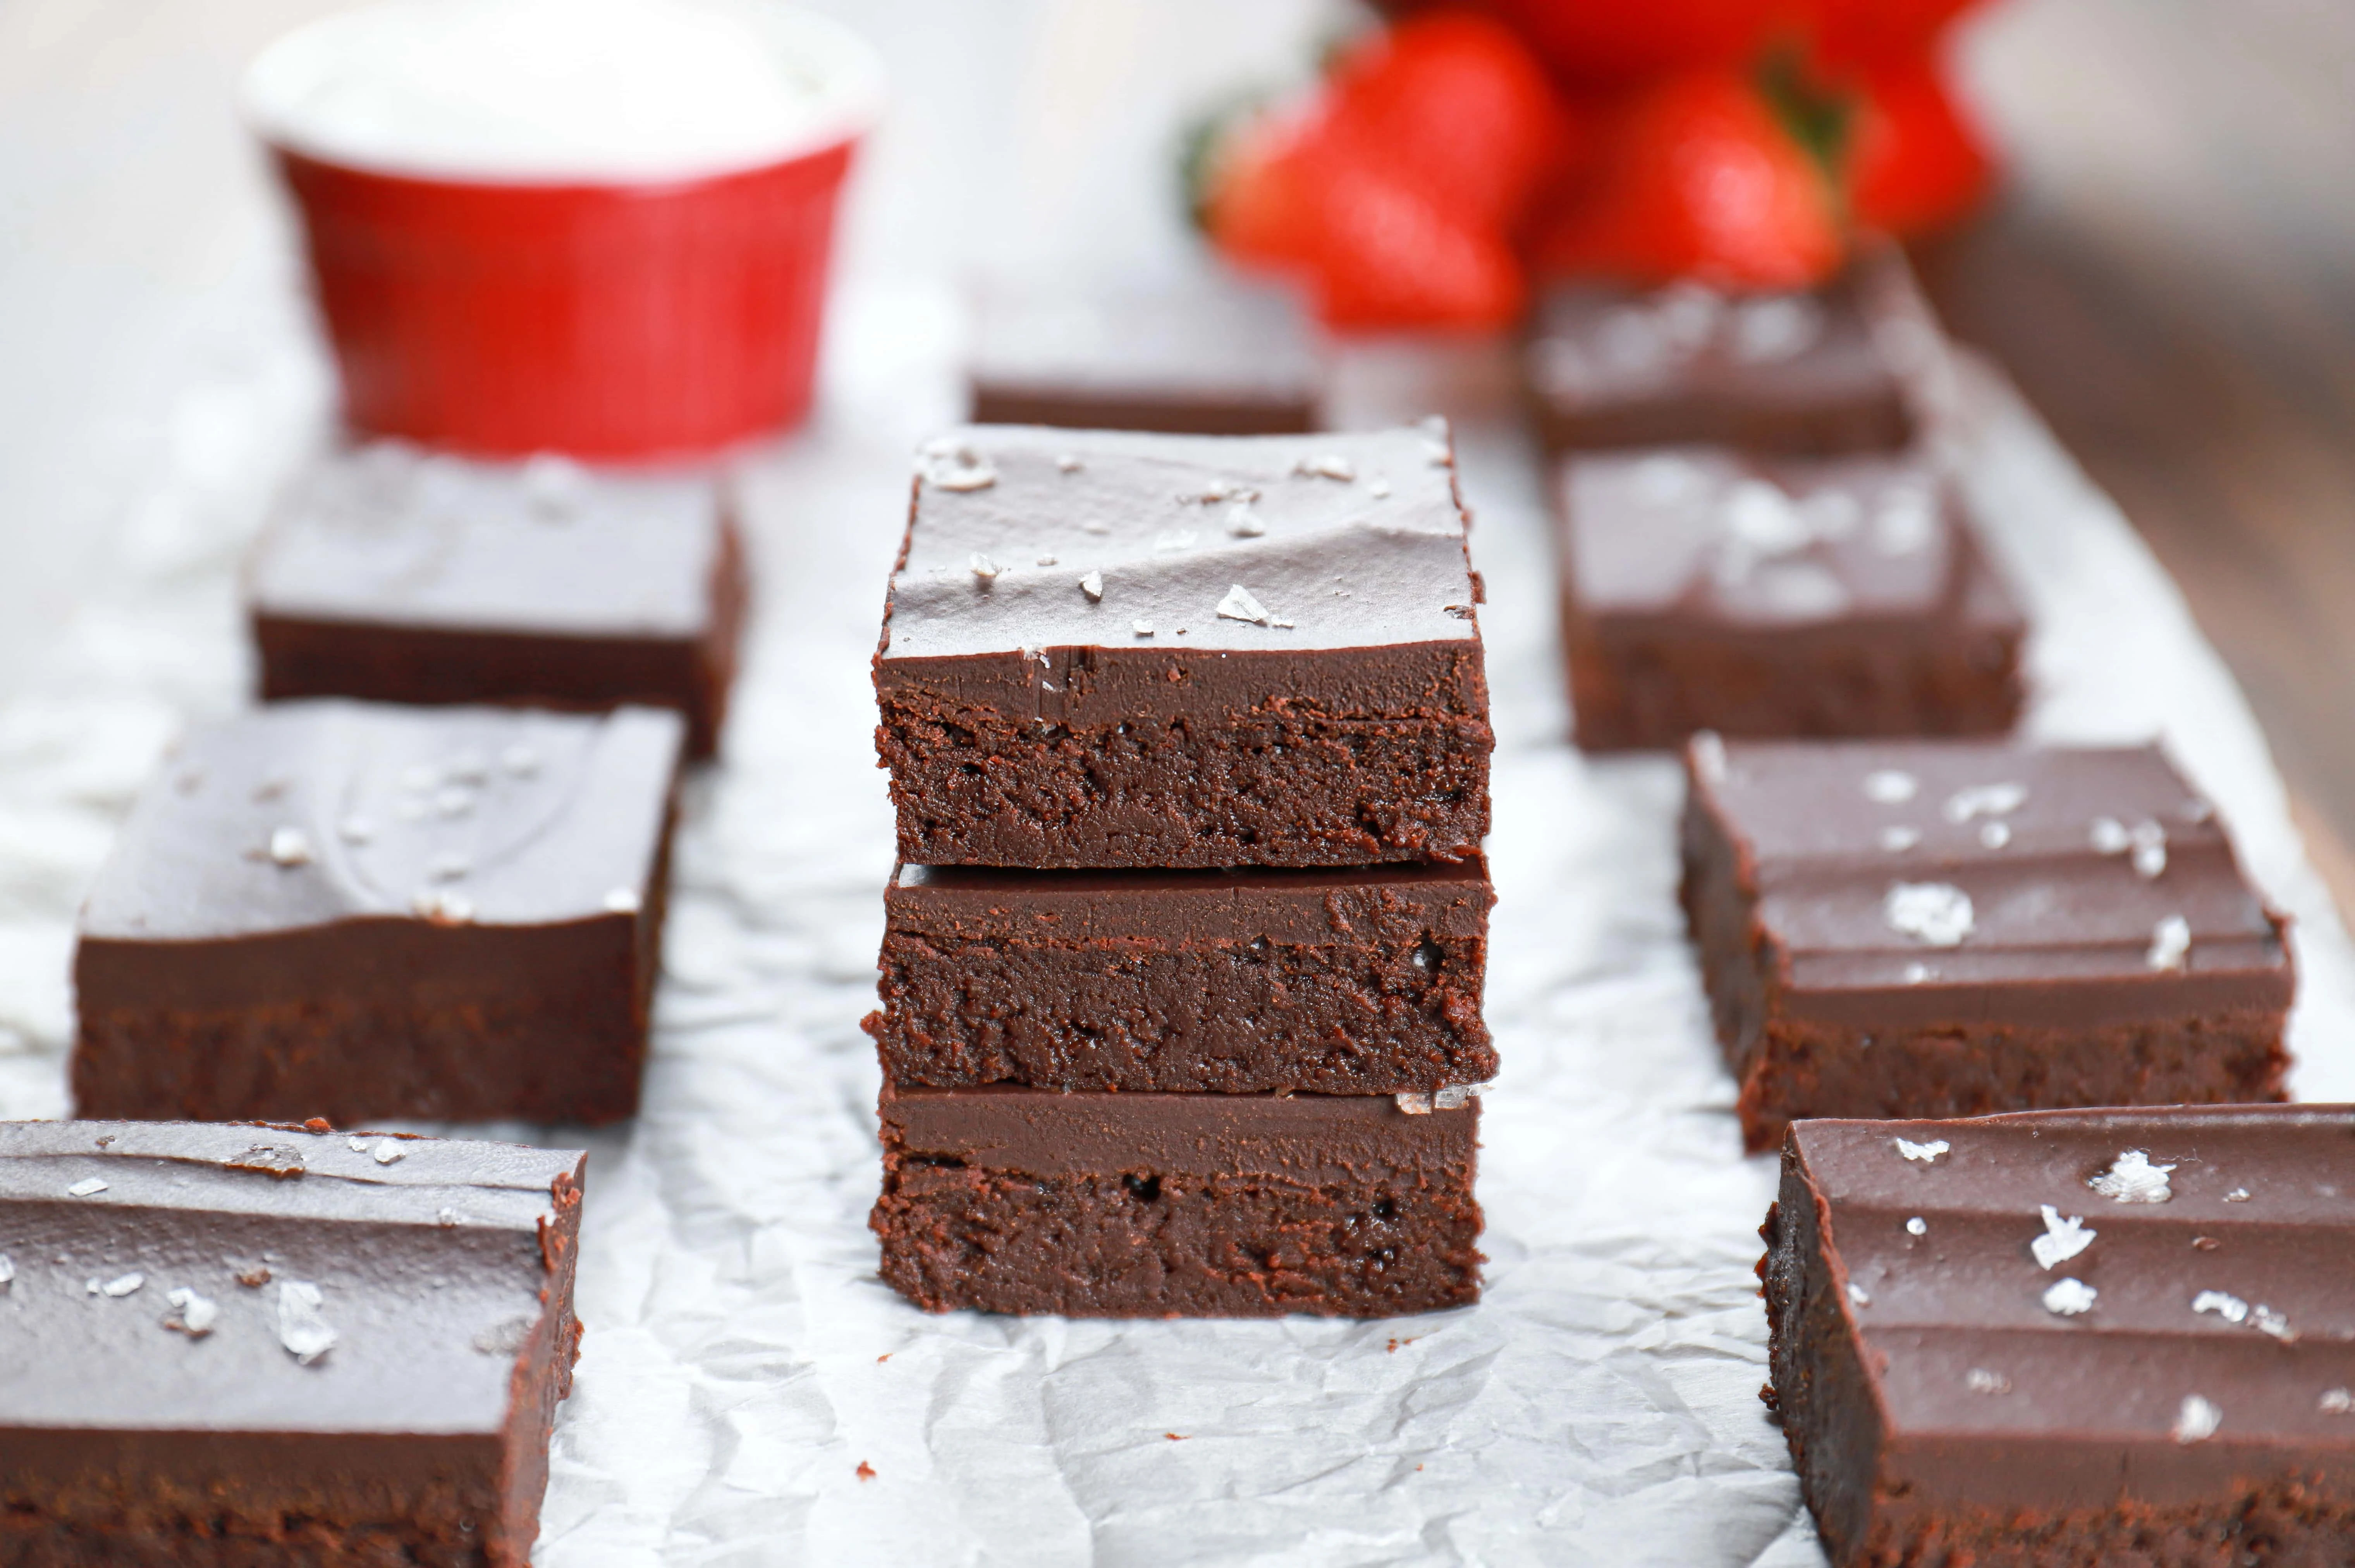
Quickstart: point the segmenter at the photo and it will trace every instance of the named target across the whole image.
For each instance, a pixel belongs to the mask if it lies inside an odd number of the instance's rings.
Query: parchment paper
[[[846,293],[834,320],[826,404],[811,431],[747,459],[759,605],[724,767],[693,784],[682,830],[655,1051],[642,1117],[624,1130],[487,1129],[592,1148],[578,1308],[589,1329],[574,1393],[559,1417],[538,1561],[552,1568],[649,1563],[1812,1564],[1821,1562],[1776,1430],[1759,1403],[1764,1331],[1753,1271],[1774,1162],[1744,1158],[1673,896],[1675,772],[1657,759],[1588,763],[1565,744],[1549,565],[1532,457],[1497,399],[1495,367],[1405,347],[1359,357],[1360,411],[1455,411],[1476,529],[1497,721],[1494,941],[1487,1007],[1506,1067],[1485,1108],[1487,1294],[1479,1307],[1395,1322],[1117,1323],[924,1316],[874,1278],[875,1063],[864,1035],[892,832],[871,743],[870,654],[916,440],[957,414],[954,294],[912,285]],[[232,570],[275,482],[325,425],[325,382],[282,276],[255,274],[229,288],[124,528],[116,570],[0,715],[0,1113],[62,1115],[71,914],[118,818],[165,740],[184,720],[235,707],[249,682]],[[1972,371],[1969,466],[2001,554],[2036,615],[2034,735],[2075,741],[2160,735],[2227,816],[2257,881],[2298,920],[2300,1094],[2355,1099],[2355,957],[2289,823],[2280,784],[2243,702],[2139,540],[1994,375]]]

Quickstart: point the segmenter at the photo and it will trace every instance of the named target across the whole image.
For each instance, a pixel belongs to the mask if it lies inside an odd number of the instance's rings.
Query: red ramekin
[[[857,141],[874,115],[872,102],[857,104],[814,144],[748,166],[676,178],[520,179],[374,167],[311,148],[261,114],[252,116],[298,206],[320,311],[339,368],[345,420],[357,430],[494,456],[551,451],[613,462],[699,455],[799,423],[810,407],[837,204]]]

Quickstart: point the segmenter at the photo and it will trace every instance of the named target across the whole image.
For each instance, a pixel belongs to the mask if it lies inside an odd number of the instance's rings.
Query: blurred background
[[[1930,290],[1955,335],[1998,357],[2155,546],[2265,723],[2318,861],[2345,902],[2355,886],[2355,208],[2346,177],[2355,137],[2355,9],[2327,0],[1998,0],[1966,17],[1942,39],[1958,91],[2006,166],[1978,215],[1914,249]],[[125,551],[167,548],[169,519],[152,515],[157,471],[237,467],[237,443],[216,439],[201,389],[224,361],[263,352],[284,359],[285,408],[326,419],[329,377],[294,302],[299,272],[286,215],[231,107],[239,69],[266,40],[335,5],[320,0],[0,0],[0,692],[31,668],[86,586]],[[1322,49],[1369,18],[1337,0],[820,0],[879,47],[891,72],[891,110],[855,174],[837,261],[842,308],[953,315],[961,283],[979,272],[1076,268],[1129,273],[1179,270],[1199,254],[1176,173],[1187,127],[1241,91],[1305,87]]]

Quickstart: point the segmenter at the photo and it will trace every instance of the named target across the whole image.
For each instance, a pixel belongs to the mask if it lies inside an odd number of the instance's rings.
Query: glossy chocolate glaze
[[[2278,1013],[2288,1006],[2295,980],[2280,917],[2269,912],[2242,875],[2222,823],[2154,748],[2041,749],[1987,743],[1930,742],[1698,743],[1690,753],[1695,807],[1732,847],[1734,874],[1764,938],[1768,986],[1784,1015],[1862,1027],[2009,1018],[2066,1025],[2219,1012]],[[1913,895],[1968,911],[1968,924],[1950,945],[1891,923],[1899,887],[1953,891]],[[2183,923],[2180,953],[2169,938],[2176,921]]]
[[[88,898],[79,924],[82,942],[156,944],[210,941],[384,918],[406,923],[514,927],[626,918],[648,904],[684,727],[676,714],[642,709],[589,718],[495,709],[413,709],[325,699],[272,705],[190,732],[140,795]]]
[[[1901,448],[1937,406],[1943,339],[1900,255],[1871,253],[1844,276],[1814,292],[1730,297],[1692,283],[1646,293],[1595,284],[1558,287],[1540,301],[1524,356],[1529,393],[1540,436],[1552,451],[1707,442],[1757,451],[1813,453]]]
[[[1978,1544],[1987,1563],[2047,1562],[2030,1548],[2053,1531],[2080,1541],[2078,1562],[2171,1539],[2182,1563],[2241,1561],[2233,1522],[2257,1496],[2297,1517],[2260,1531],[2285,1562],[2338,1561],[2324,1545],[2355,1546],[2355,1107],[2291,1106],[2043,1112],[1948,1122],[1799,1122],[1790,1130],[1765,1275],[1775,1335],[1774,1385],[1835,1562],[1903,1562],[1909,1540]]]
[[[715,574],[725,547],[728,511],[719,482],[709,475],[590,471],[553,457],[519,464],[480,462],[383,443],[318,458],[289,485],[246,567],[247,602],[259,617],[603,637],[694,638],[716,619]]]
[[[569,1385],[578,1330],[570,1309],[583,1155],[577,1151],[268,1126],[87,1122],[0,1124],[0,1243],[9,1264],[0,1309],[13,1350],[0,1360],[0,1469],[8,1507],[0,1548],[60,1563],[156,1553],[140,1560],[224,1562],[219,1539],[243,1540],[247,1563],[304,1561],[332,1542],[357,1552],[399,1544],[406,1561],[521,1563],[536,1528],[549,1418]]]
[[[1463,861],[1308,869],[1114,870],[1037,871],[995,868],[900,866],[886,891],[887,921],[891,931],[943,939],[1071,944],[1103,942],[1168,944],[1270,941],[1325,943],[1369,940],[1379,925],[1405,919],[1440,934],[1483,936],[1492,896],[1485,860],[1476,856]]]
[[[989,289],[979,297],[971,370],[974,421],[1210,434],[1256,434],[1313,431],[1319,426],[1325,377],[1320,354],[1295,304],[1282,294],[1249,289],[1198,287],[1163,290]]]

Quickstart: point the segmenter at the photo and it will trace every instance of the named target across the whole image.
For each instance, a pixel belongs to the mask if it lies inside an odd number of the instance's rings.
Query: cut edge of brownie
[[[1425,1147],[1402,1159],[1325,1158],[1317,1170],[1271,1153],[1261,1171],[1215,1168],[1217,1157],[1169,1157],[1169,1148],[1124,1147],[1097,1168],[1032,1168],[1018,1151],[964,1156],[919,1148],[894,1115],[901,1096],[887,1085],[882,1101],[884,1186],[868,1221],[880,1243],[882,1279],[922,1309],[1123,1317],[1396,1317],[1468,1305],[1478,1299],[1482,1217],[1475,1194],[1478,1104],[1418,1116]],[[1120,1102],[1124,1115],[1145,1095],[1055,1095],[1059,1115]],[[1241,1101],[1245,1108],[1269,1104],[1265,1097],[1167,1095],[1163,1101]],[[964,1092],[966,1096],[1001,1094],[1018,1116],[1021,1092]]]
[[[2280,1008],[2218,1010],[2164,1019],[2119,1020],[2094,1027],[1958,1021],[1928,1029],[1873,1030],[1777,1016],[1781,951],[1756,918],[1754,870],[1704,803],[1690,747],[1686,753],[1687,796],[1682,816],[1679,892],[1721,1052],[1738,1084],[1737,1110],[1747,1151],[1761,1154],[1780,1146],[1791,1122],[1814,1116],[1915,1119],[2119,1104],[2261,1104],[2285,1100],[2286,997]]]
[[[725,721],[751,589],[741,534],[732,507],[723,510],[709,583],[709,618],[698,635],[686,637],[367,620],[281,613],[250,603],[248,615],[258,655],[257,691],[262,701],[340,698],[417,706],[494,705],[594,713],[634,704],[677,710],[687,720],[687,756],[699,762],[716,755]]]

